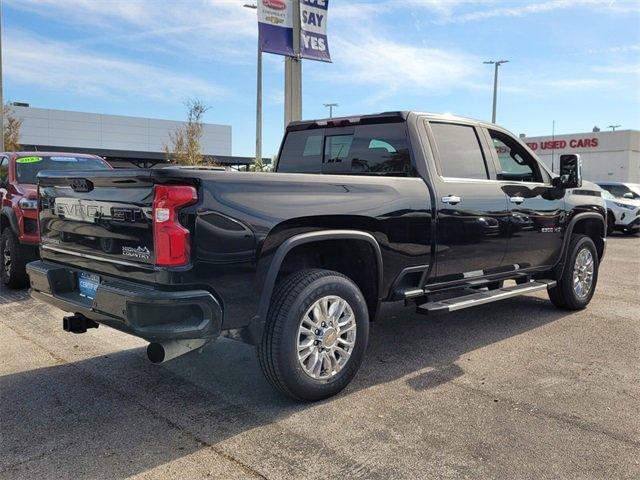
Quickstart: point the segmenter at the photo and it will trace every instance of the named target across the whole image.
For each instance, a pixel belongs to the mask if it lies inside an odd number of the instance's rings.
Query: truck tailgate
[[[58,252],[81,258],[92,258],[124,264],[153,265],[155,259],[152,215],[154,184],[151,170],[114,170],[103,172],[79,172],[59,174],[44,172],[39,175],[39,215],[41,239],[41,248],[45,251]]]

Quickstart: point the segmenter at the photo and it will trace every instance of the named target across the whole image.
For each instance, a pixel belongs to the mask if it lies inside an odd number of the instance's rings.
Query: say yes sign
[[[329,0],[300,0],[300,19],[301,23],[300,46],[300,54],[302,58],[322,61],[327,62],[331,62],[327,38],[327,16]]]

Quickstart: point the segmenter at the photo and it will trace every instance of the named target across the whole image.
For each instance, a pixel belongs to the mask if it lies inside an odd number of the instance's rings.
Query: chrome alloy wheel
[[[322,380],[330,378],[340,372],[348,362],[355,345],[357,329],[356,319],[352,309],[346,300],[338,296],[324,296],[316,301],[307,311],[302,318],[298,329],[297,346],[298,361],[307,375],[316,380]]]
[[[593,256],[590,250],[586,248],[582,248],[578,253],[576,257],[573,274],[573,289],[578,298],[583,299],[588,296],[591,290],[593,282],[595,265]]]

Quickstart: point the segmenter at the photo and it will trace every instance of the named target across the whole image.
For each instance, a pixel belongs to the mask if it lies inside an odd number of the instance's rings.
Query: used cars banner
[[[300,19],[301,25],[300,48],[300,57],[309,59],[327,62],[331,62],[327,37],[327,17],[329,0],[300,0]]]
[[[295,56],[293,45],[293,0],[260,0],[257,2],[258,8],[259,36],[259,43],[261,51],[287,56]]]

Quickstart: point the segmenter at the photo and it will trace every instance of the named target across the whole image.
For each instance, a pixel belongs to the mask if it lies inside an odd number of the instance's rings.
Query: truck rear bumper
[[[46,261],[36,261],[28,264],[27,269],[30,279],[32,296],[68,312],[77,313],[97,322],[140,337],[153,342],[169,340],[201,338],[212,339],[220,334],[223,315],[221,306],[212,294],[204,290],[176,291],[158,290],[152,287],[101,275],[94,300],[80,295],[78,284],[79,270],[68,266]]]

